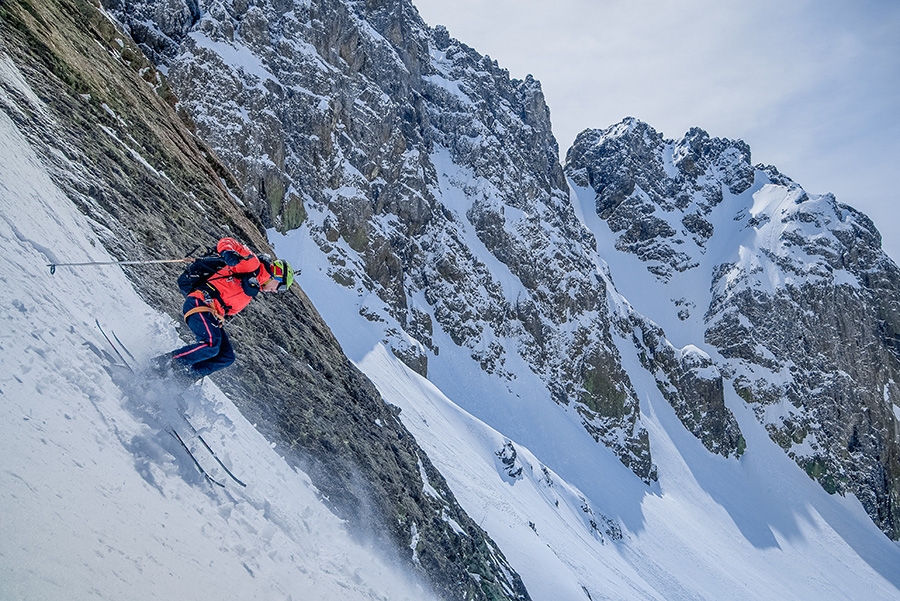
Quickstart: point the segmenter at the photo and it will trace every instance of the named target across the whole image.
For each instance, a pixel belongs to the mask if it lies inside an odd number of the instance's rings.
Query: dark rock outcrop
[[[516,376],[506,367],[513,352],[523,358],[559,404],[575,404],[592,436],[606,444],[645,482],[655,478],[646,431],[640,421],[639,404],[612,339],[605,282],[598,276],[591,237],[574,214],[540,84],[530,76],[516,81],[494,61],[450,37],[444,28],[428,29],[408,1],[390,3],[319,0],[285,9],[279,2],[236,3],[212,1],[201,3],[202,17],[173,50],[159,57],[182,106],[240,181],[245,198],[267,226],[283,230],[304,226],[332,265],[329,273],[338,284],[379,296],[398,325],[385,325],[385,339],[398,357],[424,376],[439,351],[432,335],[439,327],[485,371],[510,380]],[[130,13],[111,0],[113,11],[133,30]],[[508,273],[496,273],[486,265],[498,261]],[[503,281],[513,280],[516,291],[504,289]]]

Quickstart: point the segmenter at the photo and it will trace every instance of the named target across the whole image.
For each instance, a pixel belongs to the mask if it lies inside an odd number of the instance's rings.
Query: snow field
[[[879,533],[854,498],[830,497],[773,445],[748,409],[740,415],[741,427],[754,434],[741,461],[712,455],[682,426],[671,408],[658,395],[641,395],[650,402],[642,407],[661,478],[634,503],[634,483],[614,470],[605,470],[598,458],[584,455],[582,461],[598,467],[592,489],[606,489],[599,503],[544,464],[526,448],[464,412],[430,382],[415,374],[379,345],[358,364],[373,379],[384,397],[404,409],[400,416],[446,478],[463,507],[497,541],[535,600],[559,600],[594,599],[898,599],[897,547]],[[522,475],[512,479],[496,454],[511,441]],[[656,383],[649,377],[636,385],[643,389]],[[621,539],[608,531],[618,525]],[[598,446],[597,455],[609,452]],[[591,528],[591,518],[600,528]]]

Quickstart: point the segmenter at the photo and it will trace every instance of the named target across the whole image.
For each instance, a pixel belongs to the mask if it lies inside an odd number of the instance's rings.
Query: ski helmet
[[[277,259],[271,263],[271,273],[273,278],[280,282],[278,289],[280,291],[287,290],[292,285],[294,278],[294,272],[288,262],[282,259]]]

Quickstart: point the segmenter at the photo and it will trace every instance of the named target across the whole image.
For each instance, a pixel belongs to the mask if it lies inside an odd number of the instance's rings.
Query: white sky
[[[900,2],[893,0],[598,0],[412,0],[428,25],[445,24],[452,36],[495,59],[517,79],[529,74],[541,81],[563,158],[578,132],[586,128],[605,128],[630,115],[645,121],[668,138],[679,138],[692,126],[700,126],[712,136],[743,140],[751,146],[754,163],[772,164],[811,193],[833,192],[840,201],[869,214],[883,235],[885,248],[895,261],[900,260],[900,203],[894,181],[900,162]]]

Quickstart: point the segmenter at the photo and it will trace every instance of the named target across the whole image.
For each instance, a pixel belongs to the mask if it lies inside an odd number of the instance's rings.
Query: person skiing
[[[223,327],[226,318],[236,315],[246,307],[260,291],[271,292],[287,290],[293,283],[294,273],[287,261],[279,259],[273,261],[266,255],[257,256],[245,245],[231,237],[223,237],[216,244],[216,254],[195,260],[178,279],[178,285],[185,298],[183,309],[184,319],[198,341],[154,358],[153,365],[157,371],[164,372],[171,370],[177,378],[192,382],[229,366],[235,361],[235,355],[230,341]]]

